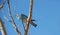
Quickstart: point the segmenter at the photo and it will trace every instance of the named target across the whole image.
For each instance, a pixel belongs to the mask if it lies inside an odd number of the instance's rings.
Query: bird
[[[16,14],[17,19],[22,21],[23,23],[27,23],[27,18],[29,17],[23,14]],[[33,22],[34,21],[35,21],[33,18],[30,23],[32,26],[36,27],[38,25]]]

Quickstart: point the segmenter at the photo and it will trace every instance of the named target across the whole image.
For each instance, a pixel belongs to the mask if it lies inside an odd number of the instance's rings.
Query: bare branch
[[[7,18],[7,17],[3,9],[3,7],[1,10],[4,16],[4,19],[9,22],[11,22],[11,20]]]
[[[10,8],[10,4],[9,0],[7,0],[8,4],[8,11],[10,15],[12,23],[13,26],[15,30],[18,34],[19,35],[21,35],[21,31],[20,33],[14,21]]]
[[[4,3],[2,4],[0,4],[0,8],[1,10],[6,2],[6,0],[4,0]]]
[[[2,33],[2,35],[7,35],[3,22],[0,17],[0,30]]]
[[[33,0],[30,0],[30,8],[29,15],[27,21],[26,31],[25,31],[24,35],[28,35],[28,32],[31,20],[32,20],[32,14],[33,4]]]

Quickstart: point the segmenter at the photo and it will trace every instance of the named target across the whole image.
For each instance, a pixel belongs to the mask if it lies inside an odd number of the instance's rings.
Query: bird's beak
[[[20,18],[19,14],[14,15],[17,17],[18,20]]]

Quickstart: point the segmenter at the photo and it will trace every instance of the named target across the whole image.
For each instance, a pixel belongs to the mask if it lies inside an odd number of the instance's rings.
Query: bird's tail
[[[29,23],[35,27],[38,25],[33,22]]]

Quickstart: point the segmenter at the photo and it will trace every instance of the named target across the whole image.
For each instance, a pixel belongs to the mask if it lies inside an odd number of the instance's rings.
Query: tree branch
[[[31,20],[32,20],[32,14],[33,4],[33,0],[30,0],[30,8],[29,15],[27,21],[26,31],[25,31],[24,35],[28,35],[28,32]]]
[[[3,22],[0,17],[0,30],[2,33],[2,35],[7,35]]]
[[[4,0],[4,3],[2,4],[0,4],[0,9],[3,8],[3,7],[6,2],[6,0]]]
[[[21,35],[21,31],[20,33],[14,21],[10,8],[10,4],[9,0],[7,0],[8,4],[8,12],[9,12],[12,23],[13,26],[15,30],[18,34],[19,35]]]

